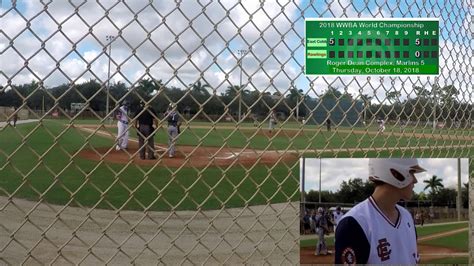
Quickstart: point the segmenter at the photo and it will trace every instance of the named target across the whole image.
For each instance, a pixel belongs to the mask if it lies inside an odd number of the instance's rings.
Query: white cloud
[[[322,190],[329,190],[334,192],[338,190],[343,181],[348,181],[349,179],[360,178],[365,181],[368,180],[368,159],[362,158],[334,158],[330,159],[323,159],[321,163],[321,186]],[[428,171],[416,175],[418,182],[415,186],[414,190],[418,193],[424,190],[426,183],[422,182],[429,179],[434,175],[442,179],[443,185],[447,188],[452,188],[457,189],[457,181],[458,177],[457,172],[457,159],[445,158],[421,158],[418,163]],[[305,190],[319,190],[319,159],[314,158],[306,158],[305,163],[305,174],[306,178],[305,185]],[[461,182],[464,183],[468,182],[469,170],[469,166],[468,159],[461,159]],[[300,162],[300,174],[302,168],[301,159]]]
[[[308,9],[302,2],[264,1],[262,10],[260,1],[188,1],[177,6],[174,1],[132,1],[118,2],[114,0],[94,1],[52,1],[47,7],[47,14],[41,1],[26,1],[24,16],[28,19],[35,17],[30,28],[45,43],[45,47],[52,57],[43,51],[38,53],[42,43],[26,31],[14,40],[14,48],[26,58],[34,55],[30,65],[32,72],[43,78],[50,74],[59,59],[61,68],[71,79],[87,80],[96,76],[103,81],[107,78],[108,56],[103,50],[108,46],[104,36],[111,35],[118,37],[112,44],[112,65],[113,81],[128,80],[133,83],[143,76],[149,67],[151,76],[173,86],[182,87],[194,82],[203,75],[210,84],[222,92],[230,85],[240,84],[239,56],[236,50],[252,48],[252,53],[247,54],[242,61],[242,78],[244,85],[250,80],[249,89],[286,92],[293,81],[300,90],[313,89],[308,94],[313,97],[327,89],[328,83],[357,95],[361,89],[363,94],[376,95],[372,102],[377,103],[385,98],[385,90],[390,91],[402,88],[402,100],[411,94],[413,84],[425,84],[429,88],[434,79],[410,77],[328,77],[308,78],[304,76],[298,63],[302,65],[304,53],[300,38],[304,36],[301,9],[305,9],[305,17],[314,9],[328,17],[363,17],[400,15],[404,6],[391,12],[387,4],[366,6],[364,2],[346,0],[314,3]],[[472,84],[472,68],[468,66],[469,59],[472,67],[474,60],[469,44],[451,35],[449,40],[441,42],[442,52],[440,86],[454,84],[466,93],[459,98],[469,98],[467,86]],[[24,60],[10,47],[0,57],[0,67],[7,77],[13,77],[14,82],[30,82],[34,77],[27,69],[15,75],[24,65]],[[14,12],[8,12],[0,21],[4,25],[10,25],[3,30],[8,37],[13,38],[25,29],[26,23],[23,18]],[[56,72],[44,82],[50,87],[67,81],[64,75]],[[8,47],[8,40],[0,36],[0,47]],[[80,7],[77,14],[70,2]],[[92,74],[87,71],[87,64],[94,61],[90,67]],[[0,75],[0,85],[7,81]],[[120,73],[115,72],[120,64]],[[85,58],[84,62],[76,53]],[[464,26],[470,18],[465,18]]]
[[[106,43],[105,35],[118,35],[117,29],[121,30],[121,36],[112,44],[114,61],[124,64],[120,72],[134,82],[133,77],[140,77],[146,67],[153,69],[152,75],[165,80],[176,78],[175,71],[180,75],[181,82],[172,82],[182,86],[197,79],[202,69],[219,70],[211,67],[215,60],[228,53],[246,45],[240,37],[234,38],[238,31],[238,27],[242,27],[240,35],[250,44],[259,41],[254,47],[254,53],[268,53],[271,48],[277,57],[288,53],[287,48],[278,44],[289,29],[292,15],[295,15],[296,5],[292,3],[281,6],[276,2],[265,2],[265,13],[260,7],[260,3],[256,1],[247,1],[242,3],[226,1],[222,4],[217,2],[203,3],[192,2],[180,5],[177,10],[174,2],[154,2],[152,6],[146,1],[119,3],[110,0],[100,2],[101,5],[89,1],[80,6],[78,14],[70,3],[57,1],[48,4],[46,14],[42,2],[30,1],[26,2],[26,9],[23,15],[35,23],[29,28],[42,39],[46,41],[46,48],[53,57],[53,63],[48,61],[47,56],[40,53],[35,56],[35,61],[50,64],[54,69],[55,65],[54,60],[62,60],[61,65],[75,64],[76,68],[82,69],[87,62],[80,63],[80,59],[63,58],[76,45],[75,51],[85,55],[83,50],[93,49],[100,53]],[[41,42],[32,40],[31,36],[15,39],[15,48],[23,55],[27,57],[39,50]],[[9,12],[3,19],[10,26],[4,31],[10,37],[25,29],[26,22],[19,16]],[[234,68],[239,58],[235,57],[221,64],[223,69]],[[50,68],[45,66],[33,69],[41,78],[49,73]],[[103,67],[93,66],[90,70],[97,71],[96,75],[102,79],[106,78]],[[268,59],[264,66],[270,72],[279,65]],[[277,78],[277,85],[287,87],[290,81],[288,78]],[[235,84],[239,77],[238,71],[231,71],[229,80]],[[6,70],[8,77],[23,65],[19,62],[15,67]],[[8,62],[23,61],[12,51]],[[58,80],[48,79],[49,86],[64,82],[64,78]],[[138,60],[128,58],[135,48]],[[108,60],[98,60],[97,64],[107,64]],[[216,85],[221,84],[222,80],[211,79]],[[106,18],[103,9],[110,9]],[[259,82],[255,87],[268,86]],[[127,57],[131,62],[119,62]],[[7,58],[7,53],[2,56],[2,61]],[[75,4],[79,4],[83,1],[71,1]],[[166,19],[166,24],[159,24]],[[8,45],[2,42],[1,47]],[[137,20],[133,17],[137,12]],[[262,44],[261,40],[265,40],[266,44]],[[92,35],[87,35],[91,29]],[[151,32],[149,41],[147,35]],[[210,75],[216,77],[222,75]]]

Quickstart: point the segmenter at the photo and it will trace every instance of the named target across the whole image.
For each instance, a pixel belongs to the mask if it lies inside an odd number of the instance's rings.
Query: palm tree
[[[240,92],[241,88],[239,85],[234,85],[232,86],[228,86],[226,91],[224,93],[225,96],[233,98],[238,96]],[[245,95],[251,94],[249,93],[251,92],[247,89],[244,89],[244,86],[242,86],[242,90],[241,93]]]
[[[209,96],[210,94],[207,88],[211,88],[211,86],[209,84],[205,83],[201,83],[201,80],[198,80],[197,82],[193,84],[188,84],[191,86],[192,90],[193,91],[197,93],[202,95]]]
[[[426,89],[423,87],[417,86],[413,86],[414,94],[416,97],[426,99],[430,96],[430,92]]]
[[[422,181],[427,184],[424,189],[425,190],[429,188],[431,189],[431,194],[438,192],[441,188],[444,188],[444,186],[442,183],[442,179],[437,177],[436,175],[433,175],[431,179]]]
[[[439,91],[440,95],[441,103],[444,105],[449,105],[455,102],[456,100],[456,96],[459,95],[459,90],[453,85],[447,85],[449,86],[445,86]]]
[[[366,94],[361,94],[361,98],[364,104],[363,122],[365,126],[365,121],[367,120],[366,113],[367,109],[369,108],[370,111],[371,101],[373,98],[373,97]]]
[[[397,99],[398,101],[401,95],[401,92],[397,91],[392,91],[387,93],[386,94],[386,98],[388,102],[389,100],[390,104],[393,104]]]
[[[250,94],[250,92],[248,89],[244,89],[245,85],[241,86],[237,85],[231,85],[233,86],[228,86],[228,89],[226,90],[224,95],[230,98],[231,100],[238,96],[238,105],[239,109],[238,110],[238,118],[240,122],[241,116],[241,111],[242,93],[244,96]]]
[[[159,89],[157,86],[156,82],[154,80],[146,78],[143,79],[142,79],[138,82],[138,86],[137,88],[142,97],[147,97],[151,95],[154,91]],[[161,80],[157,82],[161,84]]]
[[[309,97],[307,95],[305,96],[302,89],[298,89],[295,87],[293,87],[293,88],[289,90],[289,94],[285,97],[289,100],[289,102],[293,104],[294,102],[294,106],[296,109],[296,114],[297,120],[299,117],[300,106],[303,102],[303,106],[305,102]]]

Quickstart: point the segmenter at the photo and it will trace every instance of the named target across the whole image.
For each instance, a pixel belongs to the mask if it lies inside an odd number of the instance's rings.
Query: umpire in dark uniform
[[[138,109],[135,114],[135,124],[139,141],[139,154],[141,159],[145,159],[147,151],[148,155],[148,159],[152,160],[156,159],[155,155],[154,140],[154,135],[153,133],[154,129],[158,127],[158,122],[155,110],[150,106],[146,105],[142,100]],[[155,128],[152,126],[155,125]]]

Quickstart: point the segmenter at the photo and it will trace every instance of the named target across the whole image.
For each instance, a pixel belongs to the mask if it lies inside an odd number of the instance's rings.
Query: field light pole
[[[301,179],[301,199],[300,199],[302,203],[305,203],[305,177],[306,179],[305,170],[305,157],[302,157],[301,160],[302,164],[301,174],[302,172]]]
[[[322,179],[321,175],[322,169],[321,170],[322,164],[322,158],[320,158],[319,161],[320,161],[319,174],[319,202],[321,205],[321,179]]]
[[[457,181],[458,188],[456,201],[457,215],[457,221],[461,221],[461,207],[462,203],[461,190],[461,159],[457,157],[458,178],[458,183]]]
[[[109,113],[109,107],[110,89],[110,77],[111,59],[111,54],[112,42],[115,37],[116,36],[111,35],[107,35],[106,38],[107,43],[108,41],[109,51],[108,70],[107,82],[106,95],[106,114],[107,120],[110,120]]]
[[[239,101],[238,113],[238,117],[239,123],[241,120],[241,108],[242,100],[241,96],[242,92],[242,63],[243,57],[247,54],[249,50],[241,49],[237,51],[240,56],[239,60],[240,72],[240,82],[238,95]]]
[[[436,105],[437,107],[436,93],[437,85],[434,85],[433,90],[433,133],[436,129]]]

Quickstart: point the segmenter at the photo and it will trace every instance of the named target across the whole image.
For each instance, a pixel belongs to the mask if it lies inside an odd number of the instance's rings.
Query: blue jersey
[[[177,126],[177,124],[179,120],[179,116],[176,111],[168,111],[166,117],[167,115],[167,119],[168,125],[175,126]]]

